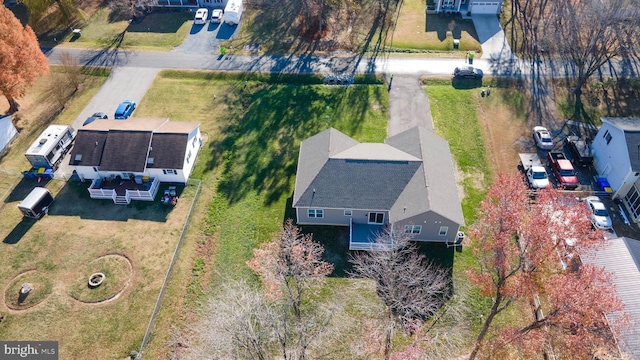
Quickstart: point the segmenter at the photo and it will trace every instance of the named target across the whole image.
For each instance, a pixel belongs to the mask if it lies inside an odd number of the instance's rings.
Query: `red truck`
[[[549,152],[547,157],[548,161],[548,164],[552,171],[559,184],[559,186],[565,189],[574,190],[579,186],[579,182],[572,164],[565,156],[562,152]]]

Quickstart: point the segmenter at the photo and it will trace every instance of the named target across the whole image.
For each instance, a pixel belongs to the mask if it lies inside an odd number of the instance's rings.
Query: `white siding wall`
[[[184,183],[186,183],[188,178],[182,170],[178,169],[147,169],[148,175],[152,178],[158,178],[160,182]],[[177,174],[167,173],[166,175],[164,170],[176,170]]]
[[[625,140],[623,131],[605,122],[598,132],[591,146],[594,157],[594,163],[596,170],[600,176],[606,177],[614,192],[618,190],[631,170],[630,162],[629,162],[627,145]],[[604,136],[607,130],[612,138],[608,145]]]
[[[184,180],[182,182],[186,183],[191,173],[196,160],[197,155],[201,147],[202,143],[201,133],[198,126],[193,132],[189,134],[183,167],[182,171]],[[191,153],[191,156],[188,154]]]

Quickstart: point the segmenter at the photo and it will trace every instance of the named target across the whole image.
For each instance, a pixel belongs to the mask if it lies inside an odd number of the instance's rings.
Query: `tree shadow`
[[[159,33],[163,34],[170,33],[176,33],[184,24],[192,18],[192,14],[184,12],[152,12],[136,19],[138,21],[132,21],[125,31],[134,33],[138,32],[155,33]]]
[[[348,108],[348,113],[353,115],[347,129],[340,129],[349,135],[358,132],[370,106],[368,99],[370,91],[383,91],[380,85],[374,90],[368,85],[339,86],[331,87],[329,92],[325,86],[297,84],[286,84],[252,83],[245,85],[239,80],[234,90],[226,94],[223,101],[231,105],[220,133],[225,135],[209,142],[209,151],[217,155],[211,156],[205,171],[222,166],[222,174],[217,190],[232,204],[239,202],[248,194],[255,191],[263,196],[267,205],[277,202],[284,195],[293,191],[292,186],[295,175],[300,141],[332,126],[342,113]]]
[[[102,50],[87,58],[79,59],[80,63],[84,63],[83,70],[89,68],[98,66],[113,67],[126,64],[126,58],[129,54],[121,49],[122,43],[126,34],[126,29],[106,42],[105,46]],[[121,56],[122,55],[124,56],[124,61]]]

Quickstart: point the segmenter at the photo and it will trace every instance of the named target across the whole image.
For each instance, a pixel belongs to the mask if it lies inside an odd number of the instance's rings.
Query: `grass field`
[[[446,52],[448,57],[455,56],[464,57],[468,50],[481,51],[480,47],[472,20],[464,20],[459,17],[443,17],[436,15],[425,15],[425,5],[423,0],[403,0],[392,37],[391,48],[404,49],[424,50]],[[453,50],[453,38],[460,39],[459,50]],[[447,31],[451,31],[452,37],[446,37]]]

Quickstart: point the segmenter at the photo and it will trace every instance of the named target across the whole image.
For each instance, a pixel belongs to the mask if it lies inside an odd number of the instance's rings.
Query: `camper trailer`
[[[54,199],[50,192],[46,188],[40,187],[35,187],[30,193],[18,206],[18,207],[24,215],[24,216],[29,218],[38,219],[48,212],[48,208],[54,200]]]
[[[229,0],[225,8],[224,13],[224,22],[231,26],[238,24],[240,20],[243,10],[243,5],[242,0]]]
[[[47,128],[29,148],[25,154],[28,160],[34,168],[40,168],[55,169],[64,156],[70,148],[75,135],[73,128],[65,125],[52,125]]]

